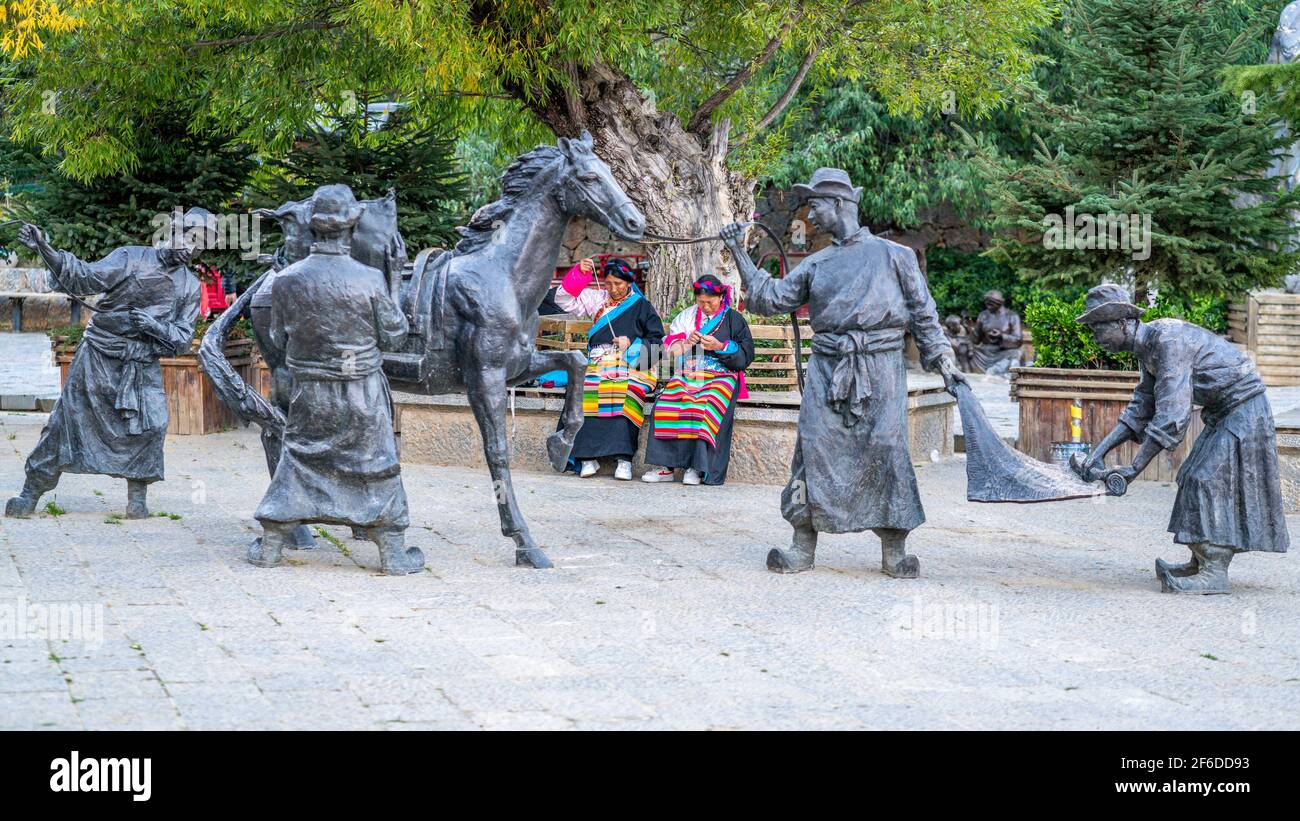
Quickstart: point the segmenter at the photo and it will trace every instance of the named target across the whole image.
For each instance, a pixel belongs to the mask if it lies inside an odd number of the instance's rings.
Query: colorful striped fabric
[[[654,390],[657,378],[649,372],[630,369],[622,355],[615,350],[589,362],[584,380],[583,409],[584,416],[607,417],[624,416],[639,427],[643,425],[645,397]]]
[[[735,394],[738,379],[734,373],[716,370],[694,369],[688,367],[670,380],[656,403],[653,413],[655,437],[662,439],[702,439],[711,447],[716,447],[716,437]]]

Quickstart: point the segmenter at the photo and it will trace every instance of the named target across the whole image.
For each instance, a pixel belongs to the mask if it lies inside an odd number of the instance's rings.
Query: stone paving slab
[[[763,569],[765,553],[788,540],[775,486],[688,487],[537,474],[517,476],[521,507],[558,568],[544,572],[515,569],[511,544],[500,535],[487,474],[477,470],[412,466],[403,469],[414,520],[409,539],[429,556],[428,571],[400,579],[380,576],[374,547],[333,526],[317,550],[293,553],[283,568],[258,569],[244,562],[245,544],[258,532],[252,514],[268,481],[253,430],[167,440],[168,480],[151,491],[151,509],[180,516],[107,525],[105,517],[124,508],[125,483],[91,476],[67,476],[53,497],[66,514],[0,522],[0,729],[225,728],[527,729],[979,728],[1300,728],[1300,564],[1293,555],[1245,555],[1233,563],[1233,595],[1191,599],[1161,594],[1152,572],[1155,557],[1183,558],[1164,531],[1175,488],[1140,482],[1125,498],[1037,505],[979,505],[966,502],[961,458],[917,469],[929,521],[911,537],[924,577],[915,581],[890,580],[878,573],[878,543],[868,534],[824,537],[816,571],[779,577]],[[0,496],[15,492],[44,417],[0,413]],[[15,619],[35,606],[76,628],[71,639],[16,632]]]

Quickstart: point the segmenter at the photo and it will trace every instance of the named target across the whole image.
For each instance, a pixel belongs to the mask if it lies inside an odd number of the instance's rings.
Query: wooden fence
[[[1271,386],[1300,385],[1300,295],[1269,292],[1253,292],[1246,295],[1243,301],[1229,305],[1229,338],[1251,355],[1265,384]]]

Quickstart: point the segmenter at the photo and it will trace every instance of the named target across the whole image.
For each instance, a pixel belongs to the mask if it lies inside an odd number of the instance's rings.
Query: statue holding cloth
[[[872,530],[882,542],[882,571],[895,578],[917,578],[920,561],[906,553],[906,535],[925,520],[908,447],[906,366],[903,353],[904,331],[911,330],[927,370],[940,372],[950,393],[965,379],[952,360],[952,347],[939,322],[936,307],[912,249],[878,237],[858,222],[857,205],[861,192],[841,169],[817,169],[810,183],[793,187],[810,201],[809,217],[816,228],[833,234],[833,244],[807,257],[781,280],[757,269],[742,246],[745,225],[729,225],[720,232],[738,267],[746,292],[749,311],[767,315],[791,312],[807,303],[815,336],[800,411],[791,478],[782,495],[782,514],[795,530],[789,550],[772,549],[766,563],[773,572],[792,573],[813,568],[818,532],[845,533]]]

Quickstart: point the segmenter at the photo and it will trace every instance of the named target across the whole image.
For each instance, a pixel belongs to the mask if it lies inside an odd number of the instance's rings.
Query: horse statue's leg
[[[516,565],[537,568],[549,568],[553,566],[543,551],[536,545],[518,508],[512,484],[509,463],[510,447],[506,424],[507,394],[505,367],[489,365],[472,365],[465,369],[465,379],[469,403],[478,423],[483,441],[485,455],[493,482],[493,491],[497,503],[503,534],[513,539],[516,545]]]
[[[554,370],[564,370],[568,376],[563,409],[561,415],[561,428],[547,438],[546,443],[549,461],[556,472],[563,472],[566,466],[578,432],[583,423],[582,398],[587,359],[580,351],[533,351],[527,372],[515,378],[514,383],[522,383]]]

